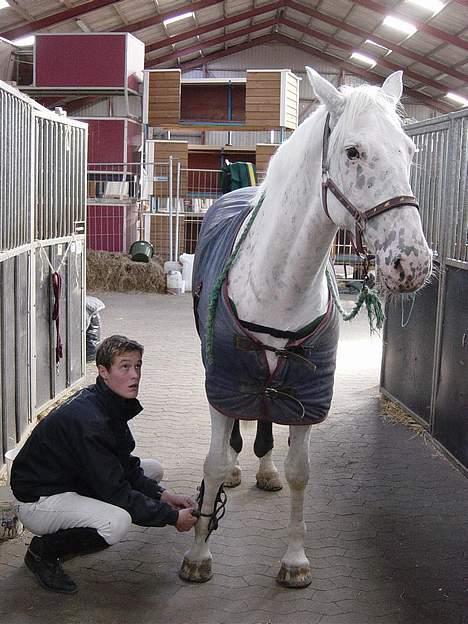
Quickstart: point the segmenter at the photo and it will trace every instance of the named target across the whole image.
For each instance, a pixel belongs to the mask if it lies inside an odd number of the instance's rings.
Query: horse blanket
[[[216,308],[212,358],[207,357],[208,306],[212,288],[230,256],[239,230],[254,206],[252,202],[257,189],[250,187],[234,191],[218,199],[207,212],[200,233],[195,256],[192,288],[197,329],[201,339],[202,358],[205,368],[205,386],[209,403],[222,414],[238,419],[267,421],[288,425],[310,425],[320,422],[327,416],[332,398],[339,324],[337,311],[330,297],[326,314],[290,338],[285,348],[277,351],[278,363],[271,375],[265,352],[272,349],[265,345],[243,326],[228,295],[228,277],[224,282]]]

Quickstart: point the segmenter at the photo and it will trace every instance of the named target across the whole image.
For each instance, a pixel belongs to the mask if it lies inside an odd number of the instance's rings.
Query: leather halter
[[[354,246],[359,256],[363,257],[367,260],[371,258],[364,246],[362,240],[362,234],[365,229],[367,221],[392,209],[404,206],[415,206],[419,211],[419,204],[414,196],[406,196],[400,195],[384,201],[374,207],[364,211],[359,211],[343,194],[329,176],[328,163],[327,164],[329,139],[331,133],[329,124],[330,116],[329,112],[326,118],[323,137],[322,160],[322,202],[323,208],[328,218],[332,220],[328,212],[327,197],[327,190],[329,189],[352,216],[356,225]]]

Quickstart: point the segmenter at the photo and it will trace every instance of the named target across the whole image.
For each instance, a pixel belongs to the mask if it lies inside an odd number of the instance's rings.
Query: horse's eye
[[[359,158],[360,156],[359,152],[356,147],[350,147],[346,149],[346,152],[347,156],[350,160],[354,160]]]

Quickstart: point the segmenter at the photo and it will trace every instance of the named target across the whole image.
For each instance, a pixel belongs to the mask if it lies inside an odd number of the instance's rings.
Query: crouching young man
[[[170,524],[180,531],[189,531],[197,521],[194,513],[195,503],[188,497],[173,494],[159,485],[162,475],[162,466],[155,460],[142,460],[131,454],[136,445],[127,423],[143,409],[137,398],[141,374],[143,347],[138,343],[123,336],[114,335],[103,340],[96,353],[98,376],[95,384],[78,392],[48,415],[35,428],[13,462],[10,485],[19,504],[18,515],[26,528],[35,534],[25,556],[25,564],[44,588],[61,593],[73,593],[77,591],[76,585],[63,569],[61,563],[62,558],[97,551],[112,545],[124,538],[131,524],[160,527]]]

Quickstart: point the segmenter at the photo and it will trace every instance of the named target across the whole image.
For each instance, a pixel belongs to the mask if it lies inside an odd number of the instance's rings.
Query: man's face
[[[138,394],[141,375],[142,360],[141,355],[138,351],[131,351],[114,357],[112,364],[108,371],[104,366],[99,365],[98,370],[101,377],[111,390],[120,396],[127,399],[136,398]]]

